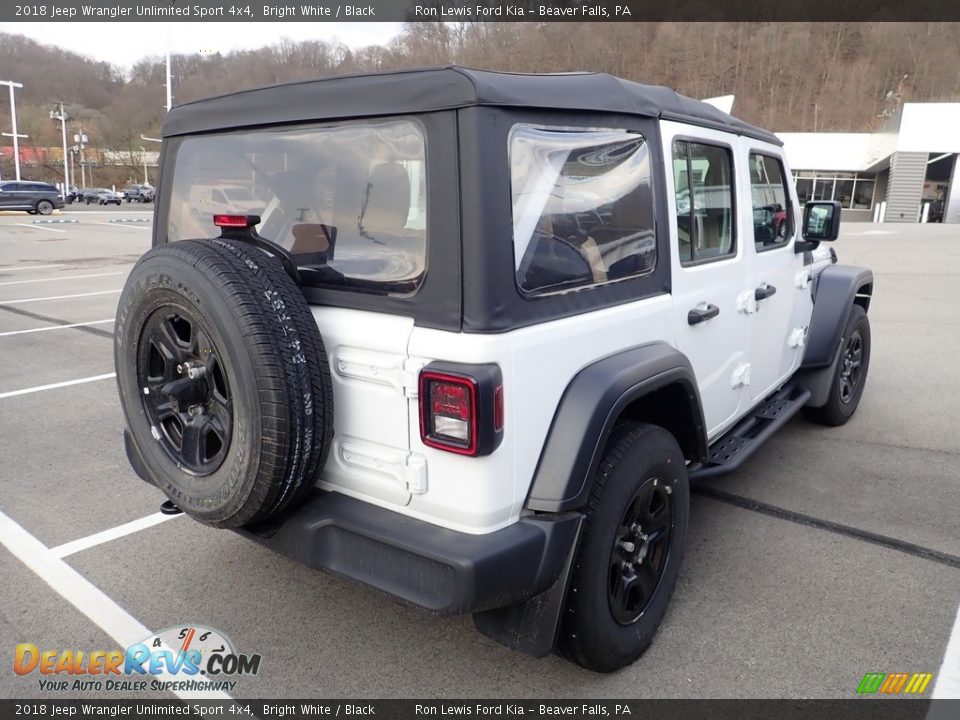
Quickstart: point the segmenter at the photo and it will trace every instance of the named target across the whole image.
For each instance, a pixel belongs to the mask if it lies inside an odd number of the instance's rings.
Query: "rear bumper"
[[[473,612],[515,605],[551,587],[563,572],[577,536],[582,515],[575,513],[528,516],[501,530],[483,535],[472,535],[443,528],[336,493],[321,493],[282,519],[279,526],[243,529],[238,532],[266,547],[309,566],[364,583],[404,602],[441,615]]]
[[[579,533],[582,515],[574,512],[526,516],[506,528],[483,535],[462,533],[418,520],[341,494],[319,492],[308,501],[283,516],[254,527],[240,529],[236,532],[270,549],[313,568],[358,581],[402,601],[442,616],[514,606],[551,588],[564,573]],[[123,433],[127,456],[137,475],[147,482],[151,482],[127,430]]]

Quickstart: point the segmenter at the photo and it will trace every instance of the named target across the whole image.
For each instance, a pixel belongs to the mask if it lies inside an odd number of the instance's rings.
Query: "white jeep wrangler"
[[[128,428],[123,436],[133,468],[187,514],[213,527],[230,528],[303,563],[360,581],[397,599],[440,614],[471,612],[480,631],[511,647],[539,656],[556,649],[583,667],[608,672],[634,661],[652,641],[676,583],[688,527],[689,484],[733,471],[799,410],[815,421],[837,426],[851,417],[864,390],[870,352],[871,271],[843,265],[819,242],[837,238],[840,205],[815,201],[800,209],[780,143],[774,135],[665,88],[641,85],[600,74],[516,75],[451,67],[295,82],[176,106],[166,118],[152,248],[133,268],[119,303],[115,342],[117,379]],[[243,207],[207,214],[194,205],[207,187],[235,187]]]

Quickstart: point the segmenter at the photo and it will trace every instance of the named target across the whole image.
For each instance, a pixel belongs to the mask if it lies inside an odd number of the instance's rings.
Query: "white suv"
[[[136,472],[192,517],[211,526],[238,529],[250,538],[310,565],[365,583],[407,603],[441,614],[473,612],[479,630],[509,646],[540,656],[555,649],[587,668],[609,672],[636,659],[651,642],[674,589],[688,525],[689,483],[731,472],[799,409],[818,422],[837,426],[853,415],[865,386],[870,350],[871,271],[841,264],[819,242],[837,238],[840,205],[816,201],[800,209],[780,142],[774,135],[672,91],[597,74],[515,75],[452,67],[296,82],[176,106],[166,120],[152,245],[130,274],[118,309],[115,355],[128,455]],[[243,205],[205,213],[196,200],[207,187],[239,188]]]

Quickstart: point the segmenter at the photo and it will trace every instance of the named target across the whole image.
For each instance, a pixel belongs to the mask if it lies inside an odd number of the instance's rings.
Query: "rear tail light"
[[[213,221],[214,225],[221,228],[249,228],[259,224],[260,220],[259,216],[254,215],[224,214],[213,214]]]
[[[425,445],[455,453],[473,456],[490,454],[499,445],[503,427],[503,390],[499,368],[494,365],[462,365],[450,363],[432,363],[421,371],[419,385],[421,439]]]

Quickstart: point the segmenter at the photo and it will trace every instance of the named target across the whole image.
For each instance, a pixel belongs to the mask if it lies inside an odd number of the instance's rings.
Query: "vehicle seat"
[[[605,274],[615,279],[647,271],[650,263],[649,253],[638,250],[639,244],[649,245],[649,240],[653,235],[652,200],[649,186],[640,185],[627,195],[617,200],[611,208],[610,222],[591,230],[590,235],[596,243],[603,262],[602,268]]]
[[[321,223],[299,223],[292,226],[293,243],[289,250],[296,258],[299,265],[322,265],[333,259],[337,233],[337,228]]]

